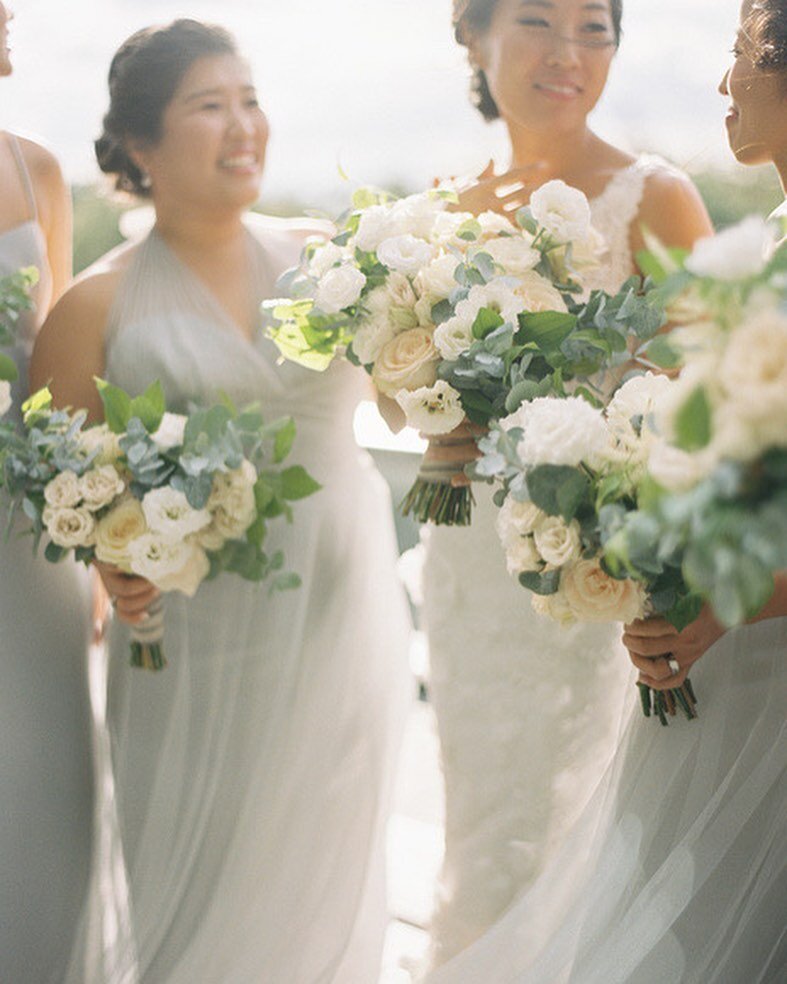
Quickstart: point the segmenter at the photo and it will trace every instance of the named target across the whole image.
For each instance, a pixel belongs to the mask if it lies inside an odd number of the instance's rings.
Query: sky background
[[[410,189],[429,184],[434,176],[474,172],[492,156],[506,163],[506,142],[501,126],[485,124],[467,101],[468,71],[463,51],[454,44],[450,28],[451,0],[190,0],[9,0],[17,18],[10,29],[15,75],[1,82],[0,125],[43,138],[57,153],[71,182],[94,181],[98,175],[91,153],[106,104],[106,75],[113,52],[125,37],[142,26],[186,15],[222,23],[236,33],[252,63],[260,95],[273,127],[263,200],[299,199],[303,204],[331,207],[348,195],[338,165],[357,184],[400,185]],[[723,123],[727,102],[715,89],[730,59],[740,0],[625,0],[624,37],[605,96],[593,119],[599,133],[628,150],[658,151],[692,172],[715,167],[735,168],[727,149]]]

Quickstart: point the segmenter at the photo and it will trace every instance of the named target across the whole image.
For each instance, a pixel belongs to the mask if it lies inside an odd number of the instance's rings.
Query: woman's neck
[[[220,251],[235,242],[244,235],[243,217],[246,209],[220,210],[187,210],[176,207],[169,207],[159,202],[155,202],[156,216],[156,230],[172,245],[186,250],[207,253]]]
[[[512,149],[511,169],[531,166],[538,163],[544,167],[544,175],[552,177],[574,174],[587,168],[591,154],[601,145],[601,141],[587,127],[563,133],[550,133],[528,130],[510,124],[508,128]]]

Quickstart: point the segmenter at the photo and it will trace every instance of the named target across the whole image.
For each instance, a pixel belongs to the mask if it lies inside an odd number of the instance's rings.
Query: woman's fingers
[[[645,637],[625,632],[622,638],[622,642],[632,655],[647,657],[657,657],[672,652],[676,638],[672,636]]]
[[[631,660],[634,665],[643,675],[656,680],[662,681],[676,677],[669,665],[668,657],[659,657],[654,659],[631,654]]]
[[[677,636],[679,632],[673,625],[664,619],[661,618],[639,619],[625,626],[626,633],[633,636],[644,637]]]

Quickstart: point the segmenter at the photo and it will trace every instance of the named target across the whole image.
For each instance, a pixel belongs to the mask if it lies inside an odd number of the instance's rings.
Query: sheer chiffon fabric
[[[676,718],[667,729],[643,719],[633,699],[630,718],[620,749],[579,821],[537,880],[478,942],[428,977],[429,984],[606,984],[678,982],[682,984],[734,983],[775,984],[787,974],[787,931],[784,916],[787,900],[787,739],[784,710],[787,705],[787,617],[734,630],[712,647],[691,673],[700,701],[700,718],[695,723]]]
[[[529,595],[506,570],[504,554],[495,529],[496,508],[486,485],[473,490],[477,501],[471,527],[434,527],[425,531],[424,618],[429,640],[431,670],[430,691],[436,712],[446,790],[446,849],[432,929],[432,966],[449,959],[487,930],[521,891],[534,880],[586,804],[617,744],[626,694],[633,683],[632,667],[620,643],[619,625],[578,625],[567,629],[532,612]],[[615,174],[599,197],[590,202],[594,225],[605,237],[607,251],[601,266],[588,277],[587,287],[615,292],[630,275],[633,267],[629,238],[649,174],[669,167],[659,159],[645,155]]]
[[[5,537],[5,525],[0,533],[0,720],[3,726],[0,765],[0,980],[62,982],[87,882],[91,850],[92,788],[87,662],[91,617],[87,571],[71,562],[53,566],[33,553],[31,538],[20,534],[24,524],[19,520]],[[19,367],[19,379],[12,386],[13,406],[7,418],[21,423],[21,405],[28,394],[28,365],[36,330],[47,307],[51,287],[43,232],[34,218],[0,234],[0,278],[32,265],[39,269],[41,277],[33,295],[39,310],[25,313],[18,324],[18,341],[8,353]],[[0,494],[0,507],[5,513],[6,501]]]
[[[165,604],[166,670],[154,675],[128,667],[126,631],[118,626],[111,640],[107,713],[122,847],[130,892],[126,946],[117,947],[107,966],[107,949],[87,955],[92,980],[175,984],[207,980],[219,984],[336,984],[376,980],[386,922],[383,870],[383,841],[389,785],[410,685],[407,664],[409,617],[394,571],[395,548],[387,488],[352,438],[352,414],[364,391],[357,373],[344,365],[320,375],[289,364],[277,366],[274,346],[261,337],[249,342],[154,230],[139,248],[113,308],[108,345],[108,378],[135,393],[157,377],[162,381],[170,408],[184,410],[189,401],[214,402],[223,390],[239,405],[259,400],[269,420],[291,412],[299,429],[290,460],[306,466],[324,487],[316,496],[295,505],[295,524],[271,524],[269,550],[284,549],[287,565],[304,579],[301,589],[271,596],[267,587],[224,575],[200,588],[193,599],[168,595]],[[273,295],[276,276],[297,260],[303,236],[283,223],[265,222],[249,234],[250,260],[255,266],[259,300]]]

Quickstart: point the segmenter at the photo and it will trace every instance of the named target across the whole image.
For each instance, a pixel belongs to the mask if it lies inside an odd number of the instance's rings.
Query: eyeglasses
[[[617,46],[618,42],[614,34],[607,32],[596,32],[592,35],[578,36],[565,35],[548,26],[526,25],[521,25],[521,29],[525,32],[533,44],[548,45],[553,45],[560,41],[591,50],[601,50]]]

